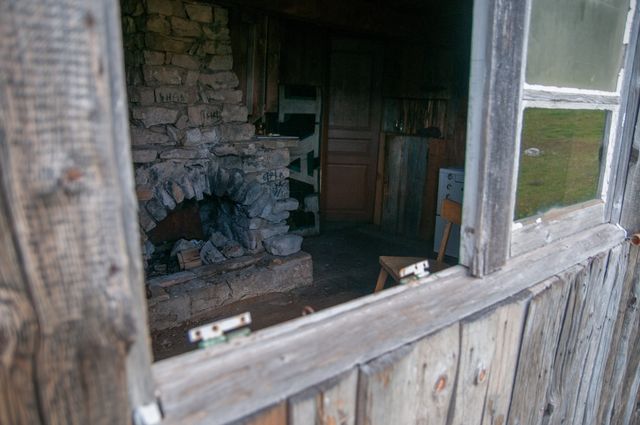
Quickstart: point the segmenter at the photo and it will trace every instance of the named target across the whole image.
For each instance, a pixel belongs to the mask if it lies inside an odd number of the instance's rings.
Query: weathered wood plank
[[[455,395],[451,409],[451,424],[503,424],[507,418],[512,384],[518,357],[521,334],[527,302],[527,293],[517,298],[505,301],[504,305],[470,318],[461,323],[461,337],[460,360]]]
[[[513,301],[499,308],[495,314],[496,327],[495,352],[489,377],[489,381],[484,406],[483,425],[502,425],[506,423],[508,415],[521,343],[527,308],[530,300],[530,295],[528,291],[519,295]]]
[[[159,384],[168,423],[180,423],[184,417],[201,417],[199,423],[224,423],[279,401],[281,397],[288,397],[340,373],[421,338],[508,298],[565,269],[567,264],[583,261],[622,242],[624,234],[618,227],[606,224],[548,245],[528,255],[514,258],[503,269],[481,280],[466,276],[463,268],[453,268],[440,275],[430,276],[414,284],[390,289],[329,310],[281,325],[226,346],[203,350],[154,364],[154,373]],[[238,357],[238,348],[244,354]],[[241,399],[234,394],[243,394]]]
[[[610,95],[602,94],[591,94],[579,92],[561,92],[550,90],[542,86],[531,86],[527,85],[524,89],[523,94],[523,100],[530,102],[534,102],[545,103],[553,106],[554,103],[592,103],[602,105],[606,105],[610,108],[620,102],[620,96],[615,94]]]
[[[358,424],[367,425],[399,423],[404,424],[426,423],[446,425],[451,398],[453,393],[458,362],[459,344],[459,324],[454,324],[439,332],[422,339],[416,343],[405,346],[370,362],[361,367],[358,401]]]
[[[411,397],[417,392],[417,374],[412,372],[415,359],[411,355],[416,346],[410,345],[396,350],[373,361],[361,368],[360,384],[358,392],[358,425],[369,425],[393,423],[413,423],[410,418],[415,416],[415,397]]]
[[[12,247],[18,237],[16,228],[9,223],[8,200],[4,191],[0,189],[0,355],[0,424],[39,424],[38,392],[34,378],[36,371],[33,355],[36,349],[39,328],[37,314],[22,282],[27,280],[26,271],[20,267],[20,252]]]
[[[640,8],[636,5],[630,35],[629,43],[626,47],[626,55],[624,65],[625,78],[622,87],[623,98],[620,105],[621,111],[618,118],[616,134],[620,135],[619,142],[614,151],[611,181],[611,188],[607,194],[607,218],[613,222],[620,222],[626,228],[634,231],[640,227],[640,218],[636,213],[640,204],[640,199],[638,187],[640,183],[638,166],[637,162],[640,145],[638,130],[640,95],[640,82],[637,77],[640,72],[640,44],[637,40],[640,36]]]
[[[131,418],[130,402],[148,401],[149,357],[144,325],[143,287],[127,136],[123,136],[127,117],[122,74],[122,54],[111,54],[120,48],[118,3],[72,0],[40,2],[27,0],[0,2],[0,186],[1,238],[0,327],[9,344],[1,343],[0,400],[2,422],[13,423],[128,423]],[[134,348],[135,358],[130,362],[126,353],[137,338],[142,342]]]
[[[530,289],[532,297],[529,305],[523,334],[508,420],[509,424],[530,425],[536,425],[541,423],[546,407],[546,395],[551,377],[551,373],[555,351],[560,333],[567,299],[570,288],[568,279],[580,269],[573,268],[557,277],[553,277],[541,283]]]
[[[631,423],[631,413],[635,408],[634,394],[638,394],[638,386],[637,371],[640,365],[640,315],[638,311],[638,300],[640,296],[640,249],[632,247],[627,257],[625,275],[622,283],[623,288],[612,338],[612,343],[603,376],[602,391],[598,407],[599,411],[595,423],[606,425]]]
[[[379,137],[378,154],[378,158],[376,170],[375,199],[374,197],[374,210],[373,223],[380,226],[382,217],[384,181],[386,166],[385,162],[386,154],[385,156],[386,148],[386,138],[385,133],[381,132]]]
[[[144,274],[142,262],[137,259],[142,258],[139,235],[140,227],[138,220],[138,201],[136,196],[130,145],[130,127],[126,96],[122,33],[122,21],[118,1],[115,8],[111,2],[101,2],[102,8],[101,13],[105,20],[105,29],[106,55],[110,78],[110,102],[112,118],[112,149],[115,160],[115,167],[121,188],[120,199],[123,217],[122,222],[125,241],[124,254],[129,261],[127,271],[132,305],[140,307],[131,309],[133,320],[132,326],[137,336],[129,350],[127,358],[127,374],[130,406],[134,407],[156,403],[155,384],[152,378],[150,367],[152,360],[147,313],[147,304],[144,286]]]
[[[398,232],[399,221],[404,211],[403,205],[401,203],[402,189],[401,184],[402,182],[401,177],[403,169],[402,165],[404,161],[403,138],[399,137],[389,137],[385,143],[386,151],[384,185],[381,222],[382,228],[389,232],[394,233]]]
[[[609,252],[604,279],[598,295],[595,302],[597,307],[601,309],[599,315],[595,314],[590,317],[590,321],[595,321],[595,327],[588,352],[594,354],[591,358],[593,372],[587,388],[585,388],[579,400],[584,406],[583,423],[598,423],[598,410],[603,394],[607,394],[609,389],[603,385],[607,378],[606,371],[607,360],[617,341],[613,339],[616,331],[615,326],[621,304],[621,299],[625,285],[625,274],[628,264],[629,245],[625,244],[614,248]],[[587,363],[584,367],[590,367]]]
[[[428,142],[426,138],[416,137],[407,137],[405,143],[406,172],[403,184],[403,189],[405,194],[404,207],[404,214],[400,231],[405,235],[412,238],[416,238],[419,234],[419,230],[420,222],[423,211],[422,196],[425,184],[428,147]]]
[[[357,369],[354,369],[327,382],[305,391],[299,395],[292,397],[289,401],[289,425],[304,425],[308,424],[323,425],[354,425],[356,417],[356,397],[358,377]]]
[[[482,422],[485,397],[488,385],[488,377],[494,354],[495,346],[496,317],[492,313],[479,318],[472,318],[462,323],[460,350],[460,361],[455,394],[454,403],[451,409],[452,417],[451,424],[455,425],[468,424],[478,424]]]
[[[589,384],[594,372],[594,359],[602,326],[603,315],[612,288],[605,288],[605,274],[608,256],[602,254],[595,257],[588,265],[578,272],[572,282],[554,361],[552,379],[547,396],[547,405],[548,419],[553,423],[582,424]]]
[[[517,256],[548,244],[604,222],[604,203],[600,200],[576,205],[557,211],[551,211],[538,218],[528,219],[514,224],[511,241],[511,256]]]
[[[504,265],[509,255],[511,230],[515,200],[515,160],[518,147],[516,143],[520,110],[521,84],[523,77],[523,53],[525,46],[525,30],[527,18],[527,1],[481,0],[474,2],[468,130],[465,175],[464,210],[462,234],[461,263],[469,267],[473,275],[483,276],[496,270]]]
[[[287,425],[287,406],[286,402],[282,402],[274,406],[269,407],[244,419],[233,422],[233,425]]]

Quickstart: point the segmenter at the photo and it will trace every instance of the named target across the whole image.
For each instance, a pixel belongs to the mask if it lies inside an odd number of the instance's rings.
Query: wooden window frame
[[[212,416],[220,423],[236,420],[246,415],[283,404],[283,400],[343,374],[355,365],[362,364],[438,330],[457,320],[473,315],[495,303],[510,299],[521,291],[578,263],[619,244],[624,240],[625,232],[617,225],[602,222],[586,231],[578,230],[561,241],[552,241],[522,256],[509,258],[515,192],[514,187],[515,158],[521,97],[522,56],[512,56],[511,67],[501,67],[498,59],[506,52],[521,52],[528,9],[508,0],[478,0],[474,6],[474,17],[486,23],[485,27],[474,25],[474,53],[488,45],[497,45],[490,55],[472,60],[476,92],[471,94],[469,128],[480,129],[480,137],[469,137],[477,146],[467,157],[467,181],[464,216],[467,248],[465,266],[457,266],[414,282],[339,305],[309,316],[275,326],[228,345],[200,351],[156,363],[153,368],[169,423],[183,423],[186,418],[193,418],[193,423],[203,423]],[[512,167],[505,173],[486,171],[491,162],[503,158]],[[618,170],[616,177],[624,187],[627,168]],[[480,223],[490,224],[491,233],[474,231]],[[577,212],[593,212],[589,206],[574,207]],[[511,208],[501,208],[500,200],[508,200]],[[468,188],[482,188],[470,197]],[[488,32],[489,27],[503,29],[500,33]],[[623,160],[628,158],[620,147],[619,153]],[[262,391],[254,389],[257,382],[261,382]],[[633,131],[632,123],[627,122],[625,128]],[[509,96],[515,89],[518,97]]]
[[[629,104],[630,90],[632,84],[634,64],[638,34],[638,8],[635,0],[631,0],[623,41],[625,48],[624,57],[615,92],[534,85],[525,83],[527,44],[532,0],[516,5],[499,1],[481,0],[474,3],[474,23],[472,49],[463,224],[461,235],[461,264],[466,265],[474,276],[484,276],[505,266],[509,259],[603,223],[618,223],[631,141],[626,126],[625,117],[634,104]],[[523,112],[526,107],[538,107],[568,109],[600,109],[609,111],[605,141],[606,159],[601,170],[600,199],[566,207],[514,222],[514,218]]]
[[[0,152],[0,256],[4,319],[3,338],[11,343],[2,347],[6,385],[0,417],[24,423],[71,421],[86,423],[128,423],[133,414],[135,424],[159,423],[156,394],[160,397],[166,424],[226,423],[275,405],[286,406],[287,399],[360,365],[519,296],[542,281],[621,244],[626,234],[618,225],[604,223],[506,261],[510,227],[495,227],[511,215],[491,216],[487,193],[493,202],[510,197],[509,185],[493,187],[492,177],[501,184],[508,182],[500,173],[482,174],[481,167],[514,151],[513,142],[502,151],[496,139],[506,140],[501,129],[513,136],[518,129],[507,120],[517,116],[518,99],[508,95],[521,87],[499,77],[515,76],[522,70],[518,57],[509,56],[513,66],[498,67],[496,50],[505,55],[516,50],[522,34],[525,10],[512,0],[478,0],[474,11],[485,23],[484,46],[497,46],[479,69],[488,72],[481,99],[471,99],[481,107],[473,121],[491,144],[481,152],[476,170],[487,190],[474,195],[481,210],[469,203],[466,214],[475,223],[487,222],[502,232],[495,243],[504,250],[482,256],[477,269],[486,270],[504,261],[502,268],[481,280],[469,275],[461,266],[261,331],[246,338],[150,364],[134,184],[132,173],[120,19],[117,1],[53,2],[45,9],[35,0],[0,3],[0,16],[6,35],[0,47]],[[614,198],[625,204],[612,203],[611,215],[630,227],[638,226],[640,167],[636,164],[640,143],[638,127],[638,80],[623,92],[626,118],[621,130],[630,151],[618,150],[621,159],[632,157],[631,164],[616,171]],[[634,46],[633,74],[638,75],[640,55]],[[493,248],[491,238],[475,241],[473,246]]]

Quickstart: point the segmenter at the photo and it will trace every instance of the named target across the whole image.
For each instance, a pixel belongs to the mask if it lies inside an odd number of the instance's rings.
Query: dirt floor
[[[302,314],[303,309],[308,306],[317,311],[372,293],[380,268],[377,258],[381,255],[416,256],[435,257],[431,244],[424,241],[411,240],[386,234],[380,231],[373,225],[338,223],[325,223],[321,236],[305,237],[302,249],[312,255],[313,263],[314,285],[286,293],[275,293],[243,300],[224,307],[211,316],[198,322],[188,323],[180,327],[154,332],[152,336],[154,356],[158,360],[186,352],[198,348],[187,341],[186,334],[189,328],[248,311],[252,314],[252,332],[257,330],[298,317]],[[389,278],[387,285],[393,284]]]

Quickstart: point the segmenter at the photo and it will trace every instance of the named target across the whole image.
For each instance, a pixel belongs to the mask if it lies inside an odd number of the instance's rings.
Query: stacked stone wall
[[[147,256],[154,250],[145,234],[151,230],[185,199],[203,200],[204,195],[222,196],[234,202],[233,215],[217,229],[242,244],[249,253],[263,250],[263,241],[287,233],[286,218],[298,204],[289,198],[288,178],[289,151],[278,143],[261,143],[251,139],[255,132],[254,126],[247,122],[247,108],[243,104],[237,76],[234,72],[227,10],[211,4],[178,0],[121,0],[125,61],[130,111],[132,149],[143,239]]]

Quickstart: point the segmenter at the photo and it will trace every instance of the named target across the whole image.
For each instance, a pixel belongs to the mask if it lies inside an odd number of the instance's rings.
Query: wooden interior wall
[[[400,116],[404,116],[404,133],[414,134],[424,126],[436,126],[440,130],[442,139],[429,154],[429,168],[436,171],[429,173],[423,196],[423,203],[427,206],[420,219],[419,237],[428,240],[434,237],[435,215],[435,200],[437,189],[438,168],[446,166],[463,166],[466,140],[466,124],[470,45],[471,5],[463,2],[454,2],[444,7],[439,5],[434,13],[424,19],[424,31],[400,38],[392,39],[382,33],[370,33],[363,36],[385,39],[382,94],[386,111],[389,105],[398,105]],[[322,87],[324,99],[327,105],[329,44],[331,35],[342,30],[330,23],[296,20],[277,10],[268,11],[232,4],[230,11],[230,24],[233,43],[234,67],[250,111],[250,120],[255,123],[266,112],[276,112],[278,108],[278,84],[304,84]],[[378,183],[375,196],[374,223],[381,224],[382,199],[386,196]],[[383,114],[382,128],[388,131],[393,127],[395,113]],[[382,151],[378,156],[381,160],[377,174],[382,177],[385,157]],[[326,154],[321,162],[326,164]]]
[[[640,360],[638,326],[640,315],[637,307],[640,285],[637,269],[640,250],[625,243],[600,254],[479,313],[453,324],[410,344],[390,352],[306,390],[282,403],[251,417],[250,424],[368,424],[520,424],[560,423],[569,424],[630,424],[637,420],[638,369]]]
[[[232,42],[233,68],[239,79],[239,86],[243,93],[243,101],[249,109],[249,122],[255,122],[267,112],[277,113],[278,109],[278,87],[280,75],[280,62],[282,37],[280,19],[260,12],[242,9],[230,9],[230,19],[229,24]]]

